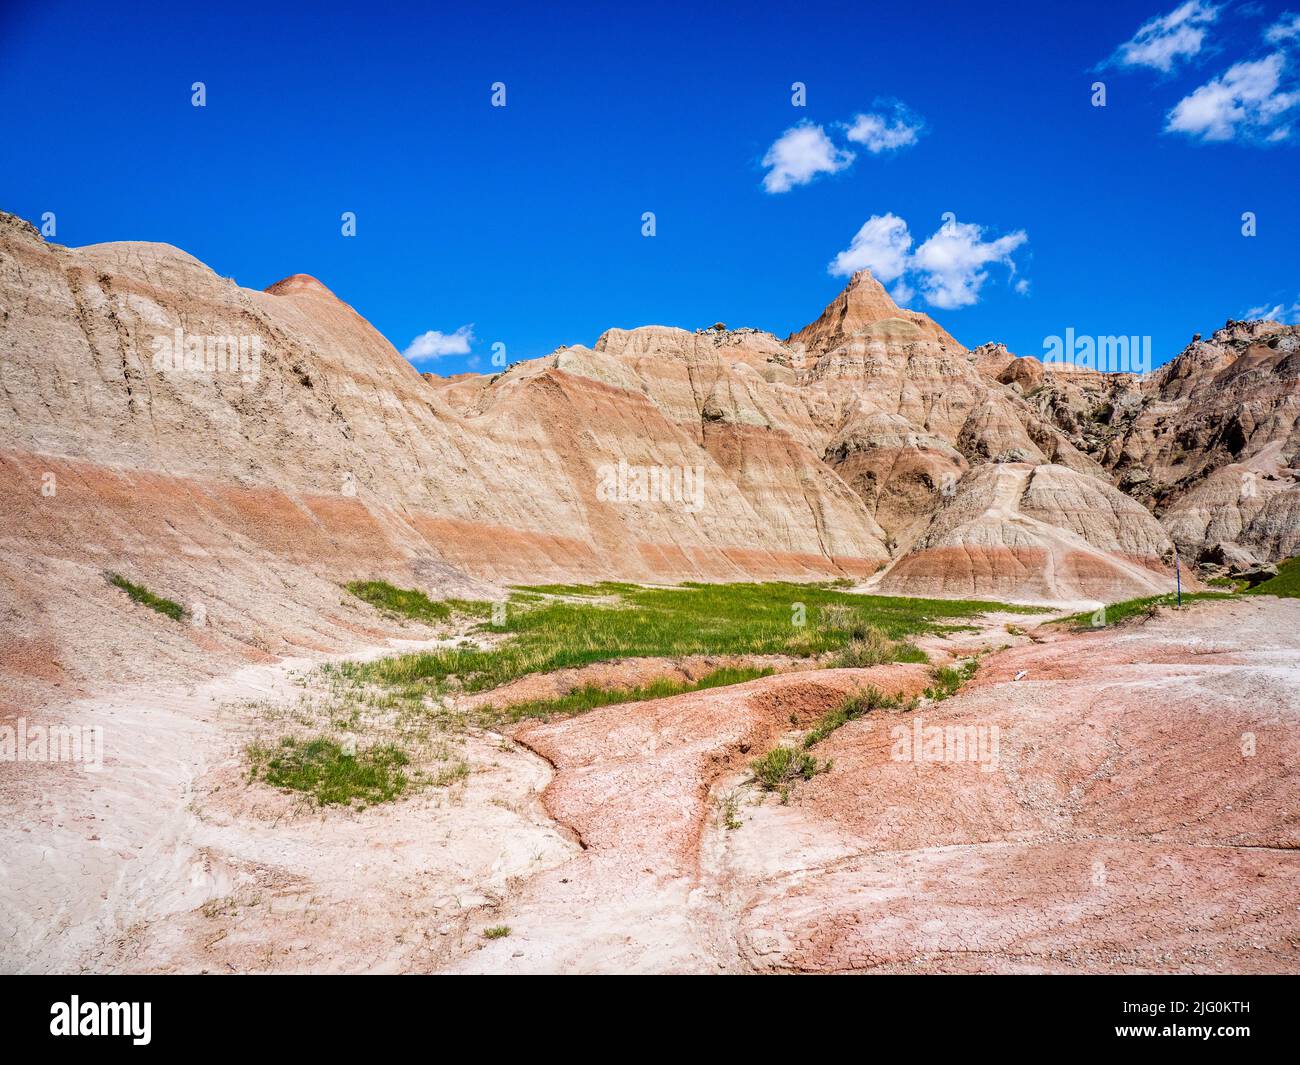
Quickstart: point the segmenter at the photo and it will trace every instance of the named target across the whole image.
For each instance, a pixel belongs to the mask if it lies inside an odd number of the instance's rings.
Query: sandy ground
[[[138,690],[73,704],[59,714],[66,721],[103,725],[105,762],[97,774],[67,765],[0,765],[0,968],[7,972],[124,971],[425,971],[465,949],[462,941],[485,924],[514,881],[567,858],[577,844],[542,811],[537,796],[551,776],[546,762],[502,737],[467,735],[459,753],[472,767],[466,782],[360,812],[308,807],[295,798],[244,780],[241,752],[251,728],[238,707],[250,700],[291,706],[302,691],[297,679],[320,659],[291,659],[176,691]],[[394,641],[351,659],[434,646],[434,642]]]
[[[65,706],[63,720],[104,725],[106,758],[99,774],[67,766],[0,764],[0,967],[5,971],[829,972],[838,971],[1300,971],[1298,721],[1300,714],[1300,602],[1264,598],[1197,604],[1184,612],[1097,633],[1009,635],[1000,616],[984,630],[926,642],[949,655],[989,650],[978,676],[957,697],[910,711],[887,710],[844,726],[815,749],[831,770],[795,787],[787,806],[747,785],[747,762],[780,741],[794,742],[814,718],[866,683],[910,697],[929,684],[925,666],[801,671],[658,701],[606,707],[572,719],[519,724],[508,738],[468,734],[460,752],[473,768],[466,782],[365,811],[317,810],[243,777],[239,757],[249,724],[233,707],[247,700],[291,703],[307,660],[260,665],[191,689],[133,691]],[[999,729],[996,760],[900,760],[896,729],[958,725]],[[482,930],[499,924],[511,934],[489,941]]]

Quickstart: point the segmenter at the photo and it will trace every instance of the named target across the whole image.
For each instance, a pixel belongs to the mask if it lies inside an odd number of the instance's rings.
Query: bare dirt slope
[[[790,805],[739,803],[740,829],[726,830],[714,804],[742,784],[746,758],[819,711],[866,678],[848,670],[783,677],[647,705],[618,707],[520,733],[558,769],[543,799],[552,816],[581,834],[586,850],[534,879],[502,912],[515,934],[465,959],[457,968],[475,971],[942,971],[946,972],[1295,971],[1300,965],[1300,931],[1293,886],[1300,873],[1296,720],[1300,712],[1300,606],[1292,601],[1205,603],[1142,625],[1026,644],[988,658],[976,681],[958,697],[911,712],[887,712],[846,725],[816,749],[833,768],[795,789]],[[973,763],[896,761],[894,726],[910,731],[931,726],[999,726],[999,757],[991,772]],[[907,666],[872,677],[886,689],[916,690]]]
[[[813,750],[831,769],[793,787],[788,806],[746,784],[748,762],[780,741],[796,743],[815,718],[867,683],[909,697],[931,683],[924,665],[803,671],[653,702],[606,707],[575,718],[518,726],[514,741],[470,733],[458,749],[472,770],[465,782],[362,811],[320,810],[245,779],[240,752],[253,727],[246,701],[292,708],[303,664],[255,666],[195,688],[145,689],[66,706],[61,720],[105,727],[105,768],[96,775],[65,766],[0,767],[0,967],[7,971],[772,971],[1296,971],[1300,966],[1300,928],[1294,904],[1299,858],[1300,603],[1257,597],[1198,603],[1181,612],[1094,633],[1013,636],[994,620],[982,631],[926,640],[934,660],[991,648],[976,677],[958,696],[914,710],[883,710],[843,726]],[[899,739],[938,726],[999,730],[994,759],[899,760]],[[489,942],[481,932],[498,925],[511,934]],[[741,827],[725,828],[724,805]]]

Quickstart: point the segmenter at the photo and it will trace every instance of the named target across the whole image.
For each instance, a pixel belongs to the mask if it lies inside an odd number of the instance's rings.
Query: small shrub
[[[751,763],[751,768],[758,783],[766,791],[775,791],[785,789],[790,782],[799,779],[810,780],[818,771],[817,760],[805,752],[786,747],[777,747]]]
[[[895,661],[897,657],[897,646],[882,630],[874,626],[866,626],[860,635],[855,635],[844,649],[832,659],[831,665],[838,668],[864,668]]]
[[[931,671],[932,686],[926,689],[925,695],[935,701],[940,701],[957,693],[965,682],[972,678],[978,669],[979,661],[973,658],[957,667],[938,667]]]
[[[486,928],[483,933],[484,937],[491,940],[508,937],[512,931],[509,926],[501,925]]]

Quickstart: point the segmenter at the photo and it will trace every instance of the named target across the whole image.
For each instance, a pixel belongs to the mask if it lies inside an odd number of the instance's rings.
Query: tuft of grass
[[[783,746],[773,749],[763,756],[751,762],[751,769],[758,784],[766,791],[784,790],[797,779],[810,780],[819,771],[816,758],[806,752]]]
[[[109,583],[126,592],[133,601],[150,608],[176,621],[182,620],[185,614],[184,608],[174,601],[158,596],[142,586],[134,584],[120,574],[106,573]]]
[[[487,713],[493,714],[499,719],[512,722],[524,719],[577,714],[602,706],[664,698],[680,694],[735,684],[771,675],[773,670],[769,668],[720,668],[694,681],[681,681],[665,678],[629,688],[603,688],[585,685],[556,698],[513,703],[500,710],[487,709]]]
[[[486,939],[493,940],[508,937],[511,933],[511,927],[504,925],[498,925],[484,929],[483,934]]]
[[[392,616],[433,624],[449,619],[455,611],[477,617],[485,617],[490,613],[491,603],[454,599],[437,601],[429,599],[425,593],[416,589],[402,589],[380,580],[350,582],[344,586],[349,593]]]
[[[261,779],[275,787],[305,793],[321,805],[349,805],[356,800],[369,805],[395,799],[405,791],[411,782],[404,769],[410,759],[400,747],[390,744],[371,747],[353,754],[347,754],[339,743],[321,736],[305,741],[292,737],[284,737],[276,747],[251,744],[247,749],[250,779]]]
[[[973,658],[956,667],[937,667],[931,671],[931,678],[934,683],[925,690],[925,696],[935,701],[941,701],[957,693],[965,682],[971,679],[979,668],[978,659]]]
[[[1277,576],[1266,580],[1246,590],[1243,594],[1260,595],[1270,595],[1282,597],[1300,598],[1300,555],[1279,563]]]
[[[895,661],[897,656],[897,645],[879,627],[872,625],[865,625],[860,635],[855,634],[844,648],[832,658],[830,665],[839,668],[864,668]]]
[[[1155,615],[1160,607],[1175,607],[1178,599],[1174,593],[1159,596],[1143,597],[1111,604],[1104,607],[1104,617],[1101,625],[1093,624],[1097,613],[1086,611],[1055,620],[1051,624],[1068,625],[1075,629],[1089,629],[1105,627],[1139,616],[1151,617]],[[1232,598],[1231,593],[1215,592],[1185,592],[1182,596],[1183,603],[1197,601]]]
[[[803,743],[805,749],[810,749],[845,724],[875,710],[896,707],[902,704],[898,698],[885,695],[873,687],[868,687],[865,691],[850,697],[838,706],[822,716],[805,736]]]

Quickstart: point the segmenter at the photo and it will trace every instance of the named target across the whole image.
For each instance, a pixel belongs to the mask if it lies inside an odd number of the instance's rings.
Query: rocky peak
[[[816,320],[787,338],[787,343],[798,346],[815,355],[825,354],[856,337],[874,336],[882,332],[893,339],[915,332],[916,339],[934,341],[942,347],[963,350],[961,345],[929,317],[921,313],[900,308],[869,270],[865,269],[854,274],[845,287]]]
[[[294,295],[307,294],[337,299],[331,291],[317,279],[307,274],[297,273],[284,278],[263,290],[272,295]]]

